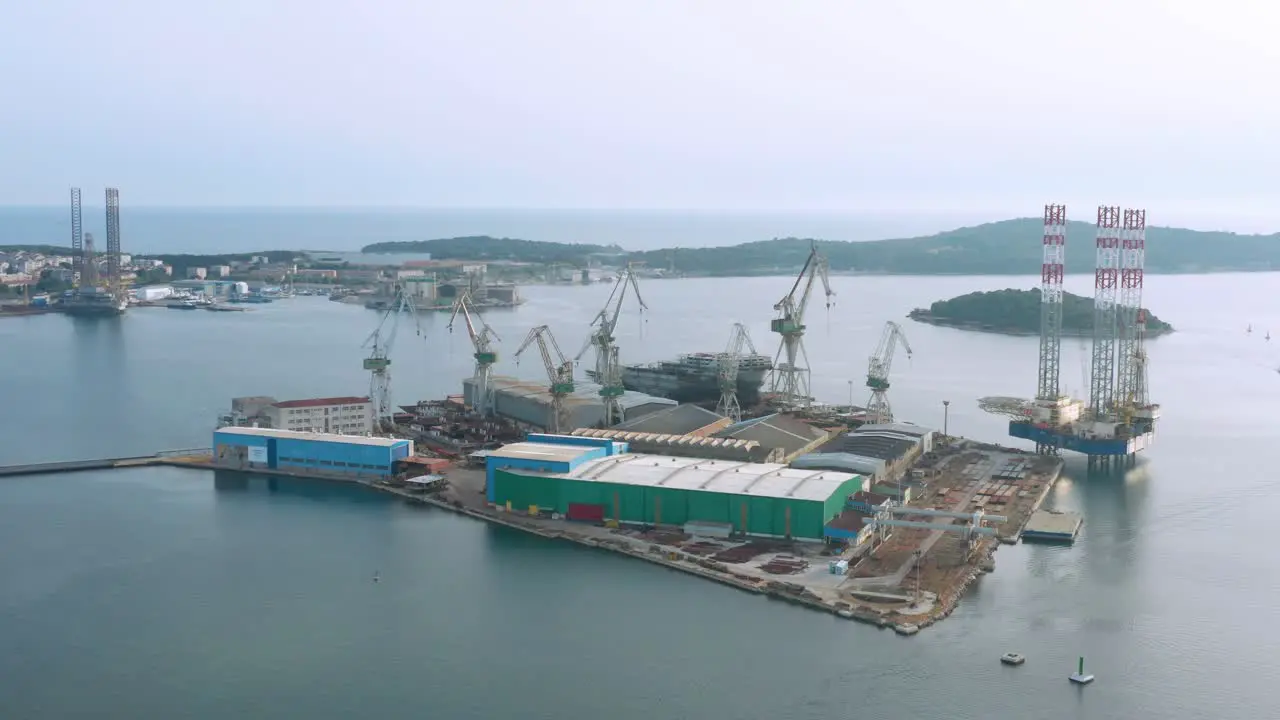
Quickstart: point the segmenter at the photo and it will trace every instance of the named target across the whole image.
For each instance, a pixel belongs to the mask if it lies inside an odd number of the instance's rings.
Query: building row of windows
[[[313,458],[294,458],[281,456],[278,460],[280,462],[346,469],[357,469],[386,471],[386,466],[352,463],[348,463],[339,461],[317,460]]]
[[[366,414],[367,408],[363,406],[322,406],[320,407],[298,408],[288,409],[288,415],[297,415],[302,414],[307,415],[319,413],[328,414],[337,414],[346,413],[355,416]]]

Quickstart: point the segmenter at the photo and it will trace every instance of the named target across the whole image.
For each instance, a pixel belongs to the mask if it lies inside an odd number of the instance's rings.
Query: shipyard
[[[972,582],[994,568],[997,547],[1025,539],[1071,544],[1085,519],[1042,507],[1063,468],[1062,452],[1084,452],[1094,464],[1130,465],[1153,438],[1158,409],[1146,392],[1140,288],[1144,216],[1130,211],[1120,233],[1115,210],[1099,211],[1099,247],[1125,253],[1099,252],[1099,296],[1125,289],[1115,300],[1099,304],[1099,333],[1095,333],[1093,398],[1075,401],[1057,389],[1064,210],[1048,205],[1045,216],[1041,357],[1037,399],[981,398],[981,409],[1011,415],[1010,436],[1036,442],[1032,452],[950,434],[945,412],[941,428],[919,425],[895,416],[890,399],[895,358],[914,354],[902,324],[888,318],[865,366],[865,402],[832,404],[813,398],[805,332],[816,294],[829,311],[835,301],[825,259],[815,245],[784,295],[773,304],[769,330],[778,337],[774,354],[761,353],[742,322],[731,325],[723,348],[700,348],[660,362],[626,363],[616,327],[625,306],[647,309],[637,268],[620,267],[576,354],[567,355],[547,324],[532,326],[510,355],[527,361],[536,379],[495,374],[501,341],[484,314],[522,301],[517,289],[487,282],[482,268],[472,267],[446,283],[417,267],[391,274],[391,282],[363,294],[333,291],[330,300],[355,300],[378,313],[363,344],[367,392],[322,398],[236,397],[215,423],[210,449],[112,461],[105,468],[157,463],[229,473],[275,475],[354,483],[528,532],[619,552],[733,586],[912,635],[949,614]],[[398,405],[393,401],[391,356],[402,324],[418,330],[419,312],[447,310],[447,328],[467,342],[474,369],[453,395]],[[166,295],[145,296],[133,304],[189,309],[264,304],[296,295],[286,283],[252,290],[241,281],[193,276]],[[66,311],[127,294],[119,281],[86,268]],[[108,252],[118,254],[118,217],[109,194]],[[84,268],[95,267],[92,239],[83,237]],[[41,469],[10,468],[8,475]]]

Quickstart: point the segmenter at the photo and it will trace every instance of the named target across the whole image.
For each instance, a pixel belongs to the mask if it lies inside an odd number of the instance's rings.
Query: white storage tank
[[[249,287],[247,283],[242,281],[240,282],[236,282],[232,287],[232,292],[233,296],[242,297],[249,295]]]

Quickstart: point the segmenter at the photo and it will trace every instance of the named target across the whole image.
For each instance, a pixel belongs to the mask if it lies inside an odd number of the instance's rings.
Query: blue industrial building
[[[253,427],[225,427],[215,431],[213,437],[213,455],[215,463],[222,467],[251,471],[255,469],[315,471],[333,473],[378,476],[386,476],[395,473],[395,463],[413,455],[413,441],[390,438],[326,434]]]
[[[599,438],[531,433],[524,442],[511,444],[490,452],[486,459],[486,496],[490,503],[495,503],[494,474],[497,469],[510,468],[551,473],[569,473],[585,462],[628,452],[628,443]]]

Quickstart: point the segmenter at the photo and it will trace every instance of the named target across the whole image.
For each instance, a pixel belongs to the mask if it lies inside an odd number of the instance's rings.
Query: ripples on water
[[[1181,331],[1151,343],[1151,387],[1165,410],[1157,447],[1122,477],[1090,477],[1074,462],[1050,502],[1085,514],[1084,532],[1074,548],[1017,545],[999,550],[996,567],[948,620],[912,640],[711,585],[654,567],[332,488],[228,479],[170,470],[9,480],[0,489],[0,716],[309,717],[662,717],[827,718],[850,716],[989,718],[1265,717],[1273,714],[1275,562],[1264,532],[1280,508],[1265,453],[1277,433],[1271,412],[1280,400],[1280,348],[1261,341],[1263,328],[1280,329],[1280,315],[1265,312],[1275,275],[1150,277],[1146,303]],[[315,396],[364,391],[360,344],[376,320],[370,310],[298,297],[237,315],[136,310],[117,322],[86,323],[55,316],[0,320],[0,346],[24,350],[0,355],[7,412],[0,427],[0,463],[133,452],[207,444],[212,420],[233,395]],[[907,323],[915,357],[896,363],[892,399],[901,418],[941,425],[941,400],[951,400],[950,427],[973,437],[1000,439],[1004,423],[977,410],[976,397],[1029,394],[1033,388],[1036,340],[971,334]],[[746,321],[760,349],[775,347],[766,326],[786,278],[646,282],[647,317],[628,311],[618,328],[625,359],[638,362],[725,344],[733,321]],[[818,396],[842,403],[861,381],[881,323],[921,304],[971,290],[1034,285],[1034,278],[840,278],[834,312],[812,311],[808,344]],[[528,305],[487,316],[506,343],[499,372],[539,379],[537,363],[512,364],[512,347],[532,325],[548,322],[567,351],[575,352],[609,288],[527,288]],[[399,403],[454,392],[471,363],[464,337],[445,331],[447,316],[424,316],[422,339],[403,332],[395,351],[394,390]],[[1081,653],[1099,680],[1081,691],[1064,680]],[[1067,342],[1063,360],[1064,385],[1077,385],[1083,346]],[[996,661],[1008,649],[1025,653],[1029,663],[1011,670]],[[1068,278],[1068,290],[1088,293],[1087,278]]]

